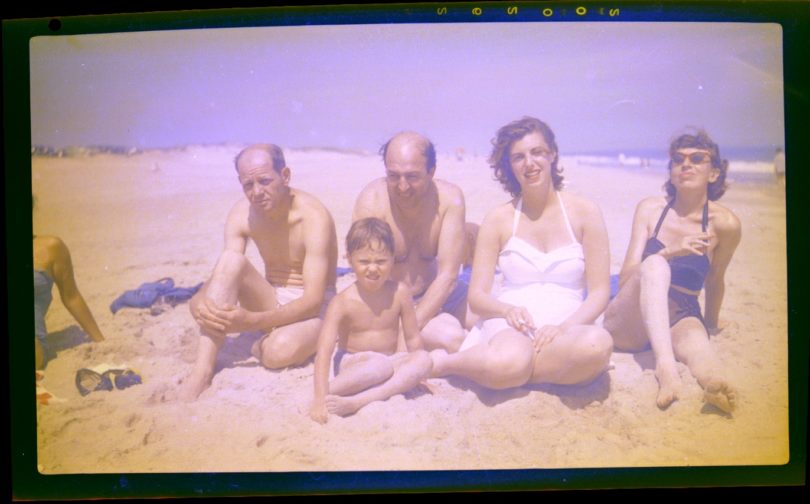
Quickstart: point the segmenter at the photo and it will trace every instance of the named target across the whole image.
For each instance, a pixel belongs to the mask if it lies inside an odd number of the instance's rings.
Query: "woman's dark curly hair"
[[[509,158],[511,148],[513,144],[532,132],[539,132],[555,156],[551,166],[551,175],[554,188],[560,191],[563,182],[562,169],[558,167],[558,150],[553,132],[547,124],[536,118],[527,116],[519,120],[514,121],[499,129],[495,139],[492,140],[493,148],[489,161],[490,166],[494,171],[494,179],[499,181],[505,190],[515,197],[520,195],[521,188],[513,172]]]
[[[694,134],[682,134],[672,141],[669,150],[670,160],[668,164],[669,173],[671,174],[672,166],[672,162],[671,158],[678,150],[686,148],[702,149],[710,152],[712,167],[719,171],[719,177],[713,182],[709,183],[708,188],[708,199],[712,201],[718,200],[725,192],[727,188],[726,179],[728,168],[728,161],[721,158],[718,145],[712,141],[708,134],[704,130],[699,130]],[[675,197],[676,193],[676,189],[669,178],[663,186],[668,195],[671,199]]]

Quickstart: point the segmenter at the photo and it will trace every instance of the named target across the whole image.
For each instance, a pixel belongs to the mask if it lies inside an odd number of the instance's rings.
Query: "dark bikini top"
[[[706,255],[689,254],[684,256],[676,256],[669,260],[671,271],[671,285],[678,286],[693,291],[700,291],[702,287],[710,269],[710,262]],[[674,200],[667,204],[662,213],[655,228],[653,236],[646,243],[641,260],[665,248],[664,244],[656,238],[667,213],[672,206]],[[703,208],[702,225],[702,231],[706,233],[708,225],[708,200]]]

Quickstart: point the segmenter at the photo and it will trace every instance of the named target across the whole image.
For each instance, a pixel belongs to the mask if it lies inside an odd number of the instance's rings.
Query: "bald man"
[[[217,354],[227,335],[258,330],[266,334],[253,345],[252,353],[267,368],[276,369],[303,363],[315,353],[323,309],[335,290],[335,273],[337,258],[337,245],[334,221],[327,209],[314,196],[289,186],[291,172],[279,147],[269,144],[247,146],[234,160],[238,178],[246,198],[236,203],[228,215],[225,227],[225,246],[210,279],[191,301],[190,310],[201,330],[195,366],[181,389],[181,399],[194,400],[208,387],[212,378]],[[255,243],[264,263],[264,274],[258,272],[244,255],[249,239]]]
[[[466,318],[466,285],[456,280],[465,254],[465,205],[462,191],[456,185],[434,178],[436,163],[435,148],[430,141],[417,133],[405,132],[393,137],[380,149],[387,175],[368,184],[357,198],[353,214],[353,221],[368,217],[375,217],[385,220],[393,230],[395,242],[395,263],[391,277],[408,285],[415,301],[417,318],[422,337],[428,349],[442,348],[452,353],[459,348],[465,336],[464,325]]]

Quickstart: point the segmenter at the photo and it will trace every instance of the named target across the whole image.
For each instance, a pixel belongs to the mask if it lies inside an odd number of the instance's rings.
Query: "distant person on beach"
[[[489,162],[497,179],[513,199],[489,212],[480,228],[476,245],[469,296],[470,306],[483,320],[471,330],[459,353],[449,354],[441,350],[432,350],[433,367],[432,376],[460,375],[492,389],[503,389],[532,383],[579,384],[592,381],[608,369],[612,343],[609,333],[593,323],[606,307],[609,299],[609,251],[606,227],[598,206],[589,200],[561,191],[563,178],[558,164],[559,155],[553,132],[547,124],[535,118],[526,117],[501,128],[497,133]],[[495,286],[496,267],[504,277],[501,285]]]
[[[451,352],[458,350],[465,335],[464,325],[467,319],[467,285],[457,280],[465,249],[465,204],[462,192],[456,185],[434,178],[436,167],[436,155],[434,145],[420,134],[405,132],[392,137],[380,150],[387,175],[368,184],[358,196],[353,213],[353,222],[368,217],[377,217],[392,226],[394,240],[394,263],[391,275],[394,280],[404,283],[410,290],[416,303],[416,319],[427,349],[442,348]]]
[[[269,144],[258,144],[246,148],[237,155],[235,162],[238,178],[246,198],[235,204],[228,215],[225,227],[225,247],[209,280],[191,300],[190,310],[200,329],[197,359],[181,393],[182,399],[193,400],[209,385],[214,369],[216,357],[226,335],[250,331],[263,331],[265,335],[253,345],[252,353],[267,368],[276,369],[303,363],[315,353],[321,321],[319,317],[335,288],[337,249],[335,226],[329,211],[314,196],[289,186],[291,172],[279,147]],[[264,273],[259,273],[244,255],[249,239],[255,243],[264,262]]]
[[[54,358],[46,343],[47,330],[45,323],[45,316],[52,300],[52,286],[56,285],[63,304],[93,342],[103,341],[104,337],[100,330],[75,281],[72,261],[69,249],[61,239],[55,236],[34,236],[33,241],[35,333],[35,359],[36,369],[43,369],[49,359]]]
[[[784,152],[781,148],[777,148],[776,151],[773,162],[774,166],[774,174],[778,184],[784,184],[785,172],[785,167],[786,161]]]
[[[380,219],[366,218],[354,222],[346,238],[346,247],[348,259],[356,275],[356,281],[333,299],[329,305],[320,334],[314,372],[315,391],[310,417],[320,423],[326,423],[328,413],[344,416],[352,414],[370,402],[385,400],[394,395],[407,392],[428,376],[431,366],[430,356],[424,351],[418,328],[411,292],[405,284],[389,279],[394,265],[394,240],[390,226]],[[397,352],[400,323],[403,331],[408,353]],[[333,380],[329,381],[330,361],[333,368]]]
[[[656,401],[660,408],[665,408],[678,399],[681,383],[675,359],[685,363],[705,392],[705,400],[726,412],[732,412],[737,398],[724,376],[708,337],[722,330],[719,317],[725,289],[724,275],[741,238],[741,223],[732,211],[716,202],[725,192],[728,161],[721,158],[718,145],[703,131],[678,136],[670,145],[669,177],[664,186],[667,196],[643,199],[636,208],[630,241],[620,276],[620,290],[606,312],[604,326],[612,334],[616,348],[628,351],[641,351],[650,345],[655,355],[659,389]],[[705,284],[706,316],[701,313],[698,297]]]

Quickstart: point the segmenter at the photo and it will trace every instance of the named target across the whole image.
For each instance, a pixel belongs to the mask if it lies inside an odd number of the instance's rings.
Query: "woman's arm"
[[[578,221],[582,223],[582,243],[585,259],[585,273],[588,292],[586,298],[580,307],[559,326],[564,330],[576,325],[592,324],[605,309],[609,301],[610,289],[609,273],[610,265],[610,255],[607,231],[601,211],[597,205],[589,201],[581,200],[577,205],[568,205],[578,213]]]
[[[489,318],[502,316],[501,312],[503,303],[499,303],[490,294],[494,280],[495,269],[500,248],[500,239],[496,215],[497,209],[486,216],[481,226],[476,242],[473,265],[468,293],[468,299],[471,309],[483,318]]]
[[[709,331],[717,331],[719,322],[719,314],[724,295],[724,275],[734,253],[741,239],[741,224],[738,218],[730,210],[726,210],[715,226],[718,242],[713,254],[711,262],[711,268],[705,284],[705,299],[706,303],[705,316],[705,322]]]
[[[480,228],[476,242],[473,266],[468,294],[468,301],[472,310],[484,319],[493,318],[505,318],[510,325],[521,331],[519,320],[533,326],[531,317],[526,309],[498,301],[491,293],[494,280],[496,264],[504,241],[504,227],[509,225],[504,207],[498,207],[486,216]]]
[[[94,341],[101,341],[105,340],[90,310],[76,285],[70,253],[67,247],[59,238],[55,238],[53,243],[49,248],[53,257],[52,268],[53,277],[59,291],[62,302],[84,331]]]
[[[619,283],[621,288],[638,268],[641,262],[644,249],[649,236],[649,219],[661,205],[661,198],[655,197],[643,199],[637,206],[634,215],[630,240],[619,277]]]

